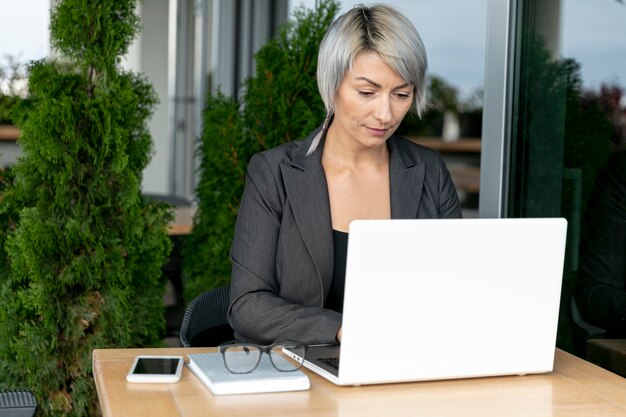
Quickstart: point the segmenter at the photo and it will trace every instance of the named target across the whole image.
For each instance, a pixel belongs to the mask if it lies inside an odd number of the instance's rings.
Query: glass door
[[[506,195],[504,209],[506,217],[564,217],[568,219],[568,239],[560,323],[557,345],[575,353],[584,354],[584,340],[600,328],[617,337],[626,337],[626,319],[626,248],[625,243],[626,199],[626,93],[626,4],[618,0],[520,0],[512,2],[510,41],[512,69],[510,73],[509,151],[505,159],[508,174],[505,180]]]

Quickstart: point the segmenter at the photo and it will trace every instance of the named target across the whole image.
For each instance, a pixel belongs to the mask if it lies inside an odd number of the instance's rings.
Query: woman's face
[[[333,121],[330,129],[339,140],[348,140],[365,147],[374,147],[382,144],[394,133],[413,103],[414,86],[402,78],[374,52],[366,52],[358,55],[354,60],[352,70],[347,72],[339,87],[335,101],[335,112]]]

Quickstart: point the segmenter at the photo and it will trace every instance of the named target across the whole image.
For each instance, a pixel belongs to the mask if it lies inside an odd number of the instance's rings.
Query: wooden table
[[[463,138],[458,140],[445,142],[441,138],[425,137],[410,137],[409,135],[408,139],[416,143],[439,151],[443,156],[451,175],[454,184],[457,190],[469,193],[478,193],[480,186],[480,167],[479,169],[481,146],[481,138]]]
[[[587,341],[587,356],[588,360],[602,367],[620,375],[626,377],[626,339],[591,339]]]
[[[13,142],[17,141],[18,138],[20,134],[20,129],[13,125],[0,125],[0,141],[9,141]]]
[[[16,127],[12,125],[0,125],[0,169],[5,168],[3,167],[14,165],[20,153],[20,149],[17,144],[17,140],[20,134],[20,130]]]
[[[176,207],[174,211],[175,218],[173,223],[168,226],[168,234],[171,236],[185,235],[189,235],[192,231],[193,227],[193,218],[195,211],[194,207],[188,206],[182,207]]]
[[[481,153],[481,138],[464,138],[452,141],[445,141],[440,138],[426,137],[415,137],[409,136],[408,139],[414,142],[438,151],[442,153]]]
[[[145,416],[157,417],[192,416],[281,416],[340,416],[344,417],[393,416],[423,416],[436,417],[455,416],[474,417],[504,416],[545,417],[549,416],[590,417],[626,416],[626,380],[597,366],[557,349],[554,372],[549,374],[395,384],[354,387],[339,387],[306,370],[311,380],[311,390],[298,392],[227,396],[213,396],[185,366],[181,381],[176,384],[130,384],[124,379],[134,356],[138,354],[185,354],[211,351],[215,348],[171,348],[166,349],[139,349],[95,350],[93,354],[93,370],[100,403],[104,417]]]

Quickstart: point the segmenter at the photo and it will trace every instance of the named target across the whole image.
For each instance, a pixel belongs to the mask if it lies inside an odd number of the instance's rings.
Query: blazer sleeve
[[[438,155],[440,175],[441,180],[439,182],[440,186],[438,194],[440,203],[438,213],[440,218],[462,218],[462,209],[456,188],[453,182],[450,174],[443,160],[440,155]]]
[[[229,321],[238,339],[267,343],[282,339],[291,340],[309,344],[335,343],[337,332],[341,325],[341,314],[318,306],[299,304],[281,297],[277,274],[276,257],[283,212],[284,190],[278,174],[278,167],[272,167],[263,154],[256,154],[250,161],[246,177],[246,184],[238,214],[233,242],[230,254],[232,266]],[[281,277],[281,279],[297,279],[300,277]]]

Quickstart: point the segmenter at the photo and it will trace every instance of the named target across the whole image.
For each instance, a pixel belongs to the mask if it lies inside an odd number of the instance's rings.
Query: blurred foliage
[[[0,94],[0,125],[7,124],[12,124],[11,109],[21,100],[19,96],[4,95]]]
[[[294,11],[292,19],[281,28],[279,36],[271,40],[259,50],[255,57],[256,74],[245,82],[245,95],[241,101],[225,97],[221,94],[208,97],[204,117],[203,135],[198,143],[198,154],[201,160],[200,179],[197,190],[198,209],[194,221],[193,232],[185,243],[183,272],[185,288],[185,298],[188,302],[204,291],[230,282],[231,267],[229,255],[240,198],[243,192],[248,161],[254,153],[306,136],[324,120],[325,110],[317,89],[316,74],[318,46],[340,5],[334,0],[317,1],[314,9],[308,10],[301,6]]]
[[[4,62],[0,61],[0,125],[5,124],[12,124],[11,113],[11,109],[23,98],[27,96],[27,78],[25,65],[16,57],[5,55],[3,59]]]
[[[67,63],[39,61],[29,64],[29,96],[15,107],[13,118],[21,130],[20,142],[22,156],[9,172],[2,171],[0,257],[3,261],[0,279],[0,389],[26,389],[35,392],[42,416],[81,416],[98,414],[97,398],[92,375],[92,351],[97,348],[153,346],[159,344],[164,332],[164,305],[165,278],[160,270],[171,248],[166,226],[173,216],[170,208],[143,199],[140,188],[143,170],[149,161],[152,143],[146,123],[157,100],[153,89],[142,76],[120,70],[118,62],[137,32],[136,0],[59,0],[51,14],[51,41],[66,55]]]
[[[613,119],[603,110],[598,98],[583,91],[580,64],[572,59],[553,59],[540,35],[530,31],[523,33],[523,53],[527,58],[521,60],[527,64],[519,68],[519,83],[516,94],[519,108],[514,111],[512,157],[516,171],[512,176],[510,204],[511,216],[560,216],[564,169],[577,169],[581,174],[581,192],[579,196],[583,207],[588,199],[599,168],[605,165],[611,150],[611,141],[614,135]]]
[[[612,151],[611,144],[616,140],[613,114],[619,104],[610,105],[611,97],[608,88],[604,85],[599,93],[584,90],[582,86],[581,68],[579,63],[572,59],[562,59],[559,63],[563,72],[563,77],[566,81],[566,86],[565,143],[563,162],[564,167],[581,169],[582,174],[582,189],[581,198],[582,206],[585,207],[591,195],[594,183],[599,169],[605,166]],[[621,88],[615,87],[612,93],[617,92],[621,98]]]
[[[14,180],[14,175],[10,167],[4,168],[0,167],[0,283],[4,278],[2,277],[7,277],[10,271],[8,262],[4,248],[4,244],[9,233],[15,229],[17,221],[17,208],[10,204],[6,196],[13,184]]]
[[[429,102],[421,119],[411,112],[405,118],[396,133],[405,136],[441,137],[442,133],[445,112],[449,111],[457,114],[459,119],[461,137],[481,137],[483,94],[482,88],[476,89],[467,99],[461,99],[458,88],[438,75],[433,74],[428,76],[427,95]]]

